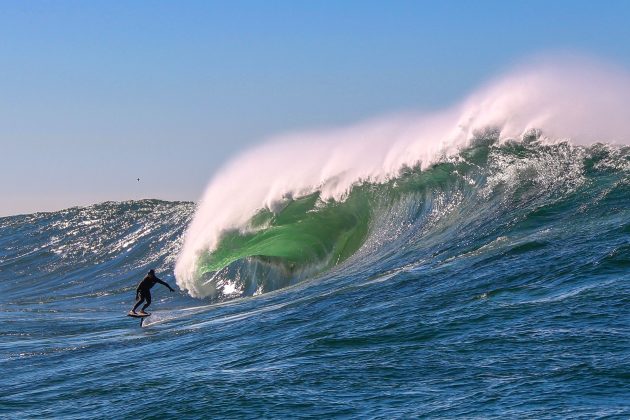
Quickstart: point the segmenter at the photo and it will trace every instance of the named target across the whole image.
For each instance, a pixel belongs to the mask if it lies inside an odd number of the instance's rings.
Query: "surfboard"
[[[141,314],[139,313],[132,313],[131,311],[129,312],[128,312],[127,316],[137,318],[145,318],[151,315],[150,313]]]

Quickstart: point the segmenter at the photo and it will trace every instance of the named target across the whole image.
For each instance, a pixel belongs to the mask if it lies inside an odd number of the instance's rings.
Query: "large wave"
[[[349,259],[361,258],[365,265],[369,254],[387,259],[387,253],[418,245],[417,238],[434,229],[493,219],[498,209],[524,208],[525,203],[573,193],[608,162],[624,175],[627,168],[627,149],[605,147],[605,154],[596,143],[623,144],[630,138],[630,126],[625,120],[630,98],[630,78],[625,72],[582,60],[570,60],[562,64],[539,63],[520,70],[487,85],[454,107],[430,114],[388,117],[341,129],[286,135],[245,153],[228,163],[211,181],[187,231],[175,270],[178,285],[194,296],[225,297],[263,292],[291,284]]]

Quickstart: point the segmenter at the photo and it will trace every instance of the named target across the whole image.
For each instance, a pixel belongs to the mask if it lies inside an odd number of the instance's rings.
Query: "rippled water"
[[[116,203],[0,219],[0,415],[10,417],[210,417],[533,417],[630,417],[630,292],[630,160],[627,149],[596,147],[489,146],[482,148],[482,157],[464,156],[472,169],[463,174],[461,162],[410,175],[405,188],[389,184],[386,201],[371,209],[369,233],[353,255],[318,272],[253,296],[241,289],[242,297],[222,295],[195,300],[182,291],[172,293],[158,284],[154,289],[153,315],[141,327],[139,321],[125,316],[133,301],[135,286],[151,266],[173,286],[172,272],[185,229],[195,210],[194,204],[147,201]]]

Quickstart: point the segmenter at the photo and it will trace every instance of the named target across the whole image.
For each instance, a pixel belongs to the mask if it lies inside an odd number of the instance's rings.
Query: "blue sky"
[[[628,68],[630,63],[630,2],[532,1],[427,2],[419,1],[104,1],[4,1],[0,1],[0,178],[0,216],[114,200],[148,198],[198,200],[213,173],[231,156],[271,135],[293,130],[342,125],[397,111],[440,108],[457,101],[472,89],[532,55],[557,51],[596,56]]]

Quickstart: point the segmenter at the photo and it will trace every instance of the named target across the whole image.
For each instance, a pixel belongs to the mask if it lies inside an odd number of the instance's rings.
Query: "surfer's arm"
[[[169,289],[170,289],[171,292],[175,291],[174,290],[169,284],[165,282],[160,279],[156,279],[157,282],[165,286]]]

